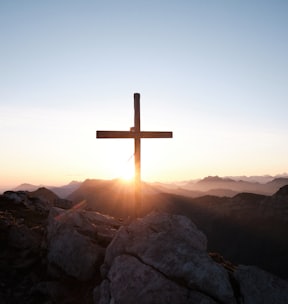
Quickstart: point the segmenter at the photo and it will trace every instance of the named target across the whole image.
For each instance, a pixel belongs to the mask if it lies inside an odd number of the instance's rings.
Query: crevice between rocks
[[[233,272],[228,271],[229,280],[233,291],[235,300],[236,300],[237,304],[243,304],[244,302],[243,296],[242,296],[240,287],[239,283],[233,275]]]
[[[152,268],[155,271],[161,275],[166,279],[173,282],[179,286],[183,288],[187,289],[191,291],[195,291],[201,293],[206,296],[210,298],[214,301],[219,304],[225,304],[217,298],[200,289],[195,286],[195,288],[191,288],[186,284],[185,280],[175,276],[176,277],[172,276],[171,277],[167,275],[166,274],[155,267],[154,266],[147,263],[137,255],[130,252],[124,252],[123,255],[125,255],[130,256],[135,258],[141,263],[148,267]],[[237,301],[237,304],[240,304],[240,302],[238,303]]]

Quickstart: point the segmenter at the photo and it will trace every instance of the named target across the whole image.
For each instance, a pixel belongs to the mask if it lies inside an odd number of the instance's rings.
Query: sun
[[[124,166],[121,170],[120,176],[121,180],[125,181],[126,182],[131,182],[134,178],[134,167],[132,165],[128,164]]]
[[[132,161],[124,164],[120,169],[119,176],[121,180],[125,182],[129,182],[133,181],[134,177],[134,168],[133,163]]]

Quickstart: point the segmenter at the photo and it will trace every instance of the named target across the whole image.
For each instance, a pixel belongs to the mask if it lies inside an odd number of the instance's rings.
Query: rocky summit
[[[207,253],[207,238],[190,219],[183,215],[170,214],[163,212],[153,212],[140,219],[124,222],[113,217],[84,209],[85,201],[70,206],[68,201],[62,202],[42,189],[32,195],[26,192],[6,192],[0,198],[0,304],[25,303],[29,304],[50,303],[82,304],[143,303],[153,303],[238,304],[288,303],[288,282],[254,266],[235,265],[227,261],[218,253]]]

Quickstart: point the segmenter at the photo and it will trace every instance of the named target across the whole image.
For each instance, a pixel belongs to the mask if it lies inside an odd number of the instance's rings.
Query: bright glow
[[[134,179],[134,170],[133,163],[134,162],[130,161],[123,166],[121,171],[120,173],[120,177],[123,181],[130,182]]]

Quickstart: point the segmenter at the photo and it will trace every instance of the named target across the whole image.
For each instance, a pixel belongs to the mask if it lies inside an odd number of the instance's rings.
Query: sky
[[[111,179],[121,177],[133,168],[134,143],[132,139],[96,139],[96,130],[128,130],[134,125],[133,94],[138,91],[141,95],[141,129],[147,131],[173,131],[173,139],[142,139],[142,179],[148,181],[164,181],[187,180],[212,175],[227,176],[277,174],[288,172],[288,117],[288,1],[284,0],[164,0],[109,0],[105,1],[79,0],[17,0],[0,2],[0,187],[13,187],[25,182],[40,185],[62,185],[74,180],[82,181],[88,178]]]

